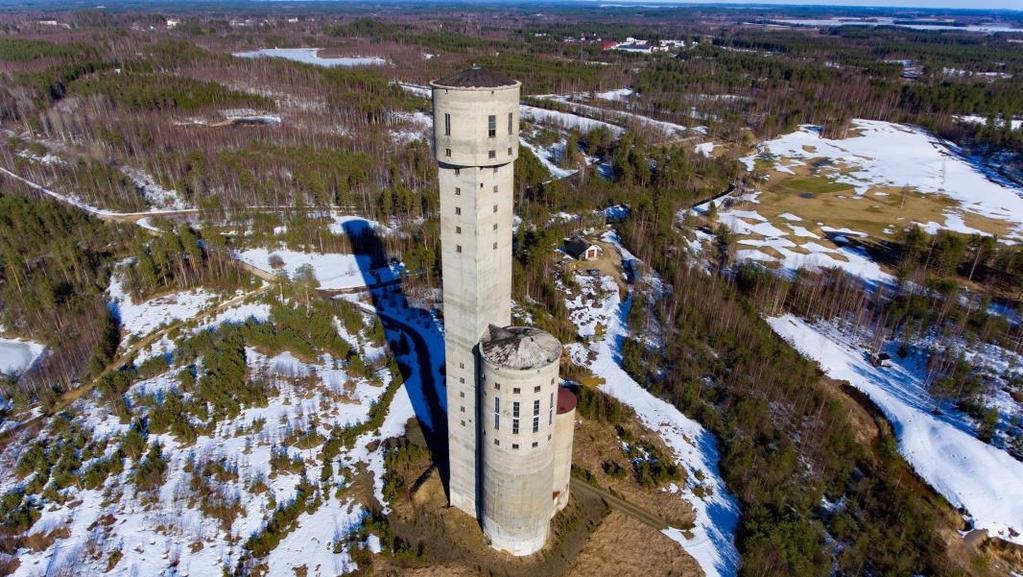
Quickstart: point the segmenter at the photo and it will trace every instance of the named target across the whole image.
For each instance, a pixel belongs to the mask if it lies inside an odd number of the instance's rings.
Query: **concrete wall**
[[[558,383],[559,360],[533,369],[519,370],[500,366],[483,357],[482,408],[483,434],[481,438],[482,460],[482,526],[493,547],[518,555],[528,555],[540,550],[546,541],[549,524],[555,506],[552,490],[554,474],[554,416]],[[519,403],[518,432],[513,429],[515,401]],[[532,431],[535,402],[539,407],[536,432]]]
[[[435,153],[439,162],[459,166],[490,166],[512,162],[517,158],[519,143],[519,107],[520,85],[494,88],[455,88],[433,85],[434,133]],[[490,138],[488,119],[490,115],[495,116],[495,135]],[[446,134],[447,125],[446,114],[450,124],[450,134]],[[512,119],[510,132],[508,120],[509,113]]]
[[[435,122],[439,168],[441,247],[445,328],[446,369],[449,443],[449,484],[450,504],[475,517],[478,513],[478,436],[479,365],[475,348],[483,332],[489,324],[504,326],[510,323],[512,267],[513,162],[518,150],[518,86],[498,90],[434,89]],[[498,155],[500,163],[488,158],[488,149],[515,142],[512,155]],[[487,115],[496,109],[498,137],[488,138]],[[507,135],[507,120],[501,121],[500,112],[514,107],[513,135]],[[451,115],[452,137],[443,137],[443,116],[446,112]],[[446,147],[453,149],[450,157],[444,157]]]
[[[573,407],[570,411],[554,414],[554,441],[553,492],[556,496],[555,508],[551,515],[562,509],[568,504],[570,484],[574,430],[576,411]]]

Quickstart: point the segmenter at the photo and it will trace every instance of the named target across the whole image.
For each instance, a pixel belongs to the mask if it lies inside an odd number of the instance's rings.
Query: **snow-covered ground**
[[[621,123],[633,122],[660,130],[667,138],[675,138],[687,135],[693,130],[685,126],[670,122],[658,120],[636,113],[617,110],[611,110],[585,104],[581,104],[572,100],[572,96],[550,95],[544,95],[539,97],[545,99],[561,103],[568,106],[575,112],[580,112],[590,115],[601,117],[610,117]]]
[[[161,187],[152,176],[140,170],[125,168],[124,172],[133,182],[149,206],[159,209],[169,209],[178,210],[191,208],[175,191]]]
[[[986,125],[988,121],[986,117],[975,115],[960,115],[955,117],[964,122],[975,124],[979,124]],[[1023,127],[1023,118],[1017,117],[1013,117],[1010,122],[1011,130],[1017,130],[1021,127]],[[995,118],[995,124],[998,128],[1004,126],[1004,120],[1000,115]]]
[[[680,496],[692,505],[696,513],[696,523],[689,537],[678,528],[670,528],[664,532],[695,558],[708,577],[728,577],[738,574],[739,556],[734,541],[739,515],[738,503],[728,491],[718,471],[718,455],[715,437],[698,423],[682,414],[675,406],[651,394],[627,374],[620,364],[622,342],[630,333],[625,321],[632,303],[632,288],[625,302],[621,300],[617,283],[607,275],[595,276],[579,274],[575,279],[582,293],[567,301],[570,317],[577,327],[580,335],[591,340],[588,344],[574,343],[569,346],[570,355],[576,363],[587,367],[606,381],[598,388],[634,409],[641,422],[661,437],[674,454],[677,463],[687,471],[687,486],[680,489]],[[614,233],[609,233],[602,239],[615,245],[626,261],[635,261],[634,257],[622,247]],[[710,491],[703,498],[693,492],[697,484],[703,484]],[[648,281],[657,286],[661,281],[652,276]],[[603,330],[603,338],[596,337],[598,326]],[[697,481],[697,470],[704,476],[702,481]]]
[[[29,340],[0,338],[0,373],[5,374],[20,373],[29,368],[42,353],[45,349],[44,345]]]
[[[531,143],[524,139],[520,139],[521,145],[530,150],[533,154],[555,179],[561,179],[575,174],[578,170],[560,168],[556,163],[556,154],[554,150],[544,149]]]
[[[819,127],[804,125],[797,131],[761,144],[758,153],[742,159],[749,170],[753,170],[757,158],[767,159],[776,171],[791,173],[793,167],[805,165],[814,160],[821,175],[854,188],[856,196],[862,197],[875,187],[909,187],[921,193],[943,195],[957,202],[959,206],[947,210],[943,228],[963,230],[961,213],[966,211],[1013,224],[1012,237],[1023,239],[1023,187],[1010,183],[964,158],[953,144],[939,139],[921,128],[879,121],[857,119],[853,121],[849,137],[840,140],[821,137]],[[973,233],[973,228],[962,232]]]
[[[611,101],[626,101],[634,95],[634,90],[630,88],[621,88],[623,89],[618,89],[595,93],[594,96],[599,99]]]
[[[119,319],[123,329],[128,335],[143,336],[152,332],[162,325],[179,320],[191,318],[213,305],[219,299],[216,294],[205,289],[197,289],[176,292],[139,303],[134,303],[131,297],[126,291],[119,273],[114,273],[111,277],[108,293],[110,298],[109,307]]]
[[[397,280],[397,273],[389,267],[371,268],[371,259],[368,255],[309,253],[292,251],[284,248],[273,249],[261,248],[254,248],[238,252],[237,257],[249,265],[274,274],[279,274],[270,264],[271,257],[275,255],[283,259],[284,265],[280,270],[293,280],[299,268],[308,265],[312,267],[320,288],[330,290],[352,289]]]
[[[386,367],[376,372],[376,381],[347,374],[342,361],[324,354],[310,363],[285,352],[270,357],[248,347],[245,359],[253,375],[274,387],[267,407],[249,407],[236,417],[222,420],[213,431],[201,434],[193,445],[183,446],[171,434],[150,435],[150,441],[159,440],[168,461],[166,481],[153,495],[139,494],[130,480],[134,464],[130,461],[100,489],[77,489],[65,503],[48,503],[30,532],[42,535],[63,528],[69,532],[41,550],[20,549],[16,556],[20,563],[13,576],[22,577],[57,574],[59,568],[77,574],[106,574],[118,577],[160,575],[220,576],[235,565],[249,536],[263,528],[272,509],[295,499],[300,476],[294,472],[271,473],[270,460],[273,448],[286,446],[288,437],[314,430],[325,438],[333,427],[366,421],[370,407],[380,400],[391,377]],[[415,414],[405,385],[398,388],[381,426],[358,437],[350,450],[343,447],[316,512],[300,514],[295,527],[264,560],[270,577],[293,577],[304,565],[307,576],[331,577],[357,569],[345,544],[335,546],[360,527],[367,511],[350,495],[336,492],[346,486],[346,476],[364,468],[373,473],[373,493],[382,500],[384,447],[380,441],[403,433],[406,421]],[[242,511],[225,527],[198,509],[192,471],[196,464],[220,462],[235,474],[216,482],[221,496],[213,495],[214,504],[237,499]],[[128,425],[111,412],[107,404],[85,398],[75,405],[74,418],[97,440],[127,431]],[[163,395],[177,387],[176,369],[134,385],[128,395]],[[285,449],[290,457],[304,459],[306,477],[317,484],[322,467],[319,445],[300,450],[292,444]],[[362,333],[355,335],[343,333],[368,363],[385,357],[385,348],[373,345]],[[17,482],[10,470],[0,471],[0,489],[8,490]],[[120,558],[108,571],[108,562],[115,550]],[[416,357],[411,353],[401,360],[415,367]],[[256,481],[266,484],[266,490],[253,490]],[[225,319],[252,311],[248,309]]]
[[[714,150],[719,144],[712,142],[706,142],[695,145],[694,152],[701,155],[705,157],[709,157],[713,155]]]
[[[574,129],[584,133],[600,128],[605,128],[615,136],[619,135],[625,130],[617,125],[572,113],[559,111],[528,105],[520,105],[520,117],[525,120],[536,123],[553,125],[567,130]]]
[[[921,372],[908,365],[897,363],[889,367],[874,367],[863,349],[851,345],[835,327],[812,325],[791,314],[767,319],[775,332],[791,343],[804,355],[818,362],[830,377],[844,380],[865,393],[878,405],[893,425],[900,450],[919,475],[954,505],[964,508],[976,528],[984,529],[1008,541],[1023,545],[1023,464],[1005,451],[977,439],[964,420],[949,412],[933,413],[934,403],[925,387]]]
[[[379,66],[387,64],[387,59],[373,56],[369,57],[360,56],[352,57],[338,57],[328,58],[319,56],[320,48],[265,48],[259,50],[233,53],[233,56],[243,58],[275,57],[310,64],[327,67]]]
[[[718,208],[717,221],[723,224],[736,234],[751,238],[740,238],[736,243],[735,258],[740,261],[752,261],[779,268],[787,273],[803,268],[811,270],[827,268],[839,268],[858,276],[871,283],[892,283],[896,278],[886,272],[860,248],[848,245],[848,236],[866,236],[858,231],[829,227],[822,223],[815,224],[824,234],[830,234],[830,241],[796,223],[803,221],[799,216],[789,213],[780,214],[782,222],[772,223],[752,207],[739,208]],[[692,212],[705,215],[712,204],[723,207],[727,196],[696,206]],[[742,201],[756,203],[757,193],[743,195]]]
[[[420,111],[416,111],[412,113],[402,112],[394,113],[393,117],[402,127],[391,130],[391,136],[395,143],[404,144],[418,140],[430,140],[432,128],[432,117]]]

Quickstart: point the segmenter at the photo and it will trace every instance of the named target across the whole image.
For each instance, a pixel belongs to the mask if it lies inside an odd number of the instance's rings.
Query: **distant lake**
[[[237,52],[232,55],[243,58],[275,57],[326,67],[380,66],[387,63],[386,59],[379,57],[342,57],[326,58],[318,56],[321,49],[317,48],[266,48],[255,51]]]
[[[976,32],[990,34],[1001,32],[1023,32],[1022,28],[993,24],[963,25],[957,25],[953,22],[948,22],[921,20],[920,21],[885,18],[857,19],[853,18],[829,18],[825,19],[770,19],[774,22],[788,25],[821,27],[838,26],[894,26],[920,30],[943,31],[959,31]]]

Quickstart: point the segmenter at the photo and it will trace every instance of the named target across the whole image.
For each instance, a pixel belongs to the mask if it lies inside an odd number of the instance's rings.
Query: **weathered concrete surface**
[[[479,89],[434,86],[435,149],[439,166],[441,249],[444,306],[448,426],[449,496],[451,505],[475,517],[478,513],[478,438],[480,434],[477,381],[480,374],[475,347],[487,325],[506,326],[510,321],[512,269],[513,163],[518,153],[518,118],[519,84],[506,87]],[[490,115],[495,119],[494,136],[490,136]],[[509,112],[513,114],[510,128],[506,117]]]
[[[483,528],[494,547],[518,555],[532,554],[543,548],[556,504],[553,493],[554,465],[554,420],[561,346],[553,336],[534,328],[517,327],[504,329],[492,327],[481,342],[483,374],[481,384],[483,408],[482,460],[481,464]],[[520,354],[524,348],[528,354]]]

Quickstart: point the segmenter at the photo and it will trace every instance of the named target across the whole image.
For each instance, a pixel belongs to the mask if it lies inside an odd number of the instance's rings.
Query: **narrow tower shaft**
[[[518,154],[518,111],[520,84],[501,75],[474,68],[432,83],[434,114],[434,148],[439,167],[441,246],[445,330],[450,504],[475,517],[478,513],[479,466],[478,449],[481,433],[478,383],[480,369],[476,346],[488,325],[507,326],[510,322],[511,285],[512,279],[513,166]]]

